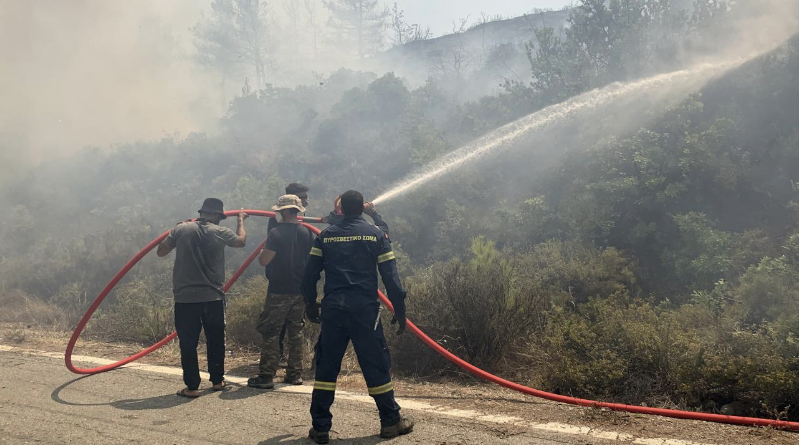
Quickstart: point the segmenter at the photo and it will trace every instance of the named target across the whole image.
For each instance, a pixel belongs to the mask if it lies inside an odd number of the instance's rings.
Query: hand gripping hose
[[[542,391],[512,382],[489,373],[465,361],[444,348],[429,337],[408,319],[407,328],[432,349],[454,364],[480,378],[510,389],[539,398],[579,406],[595,408],[605,408],[610,410],[675,418],[751,426],[771,427],[799,431],[799,422],[714,414],[637,406],[596,401],[571,397]],[[81,374],[91,374],[106,371],[124,365],[144,356],[164,345],[175,337],[175,333],[137,354],[110,365],[90,369],[75,368],[71,362],[71,356],[75,343],[88,320],[105,297],[121,278],[148,252],[167,236],[168,231],[154,240],[128,262],[106,286],[81,320],[68,345],[65,355],[66,366],[73,372]],[[226,292],[257,256],[262,247],[254,251],[234,274],[225,286]],[[386,296],[378,289],[378,296],[382,303],[394,313],[394,309]],[[273,212],[253,210],[244,210],[248,214],[258,216],[274,216]],[[317,235],[321,232],[318,228],[302,223]],[[310,219],[306,217],[305,221],[319,222],[318,218]],[[225,214],[234,215],[239,211],[232,211]]]

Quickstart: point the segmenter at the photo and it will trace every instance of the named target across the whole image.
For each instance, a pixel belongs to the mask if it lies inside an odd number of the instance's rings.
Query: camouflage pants
[[[279,345],[279,338],[281,330],[285,323],[287,327],[288,355],[286,377],[299,377],[302,371],[303,347],[304,339],[302,333],[305,309],[303,298],[300,294],[267,294],[264,310],[260,315],[257,327],[258,332],[262,334],[261,357],[259,367],[259,375],[274,378],[280,360]]]

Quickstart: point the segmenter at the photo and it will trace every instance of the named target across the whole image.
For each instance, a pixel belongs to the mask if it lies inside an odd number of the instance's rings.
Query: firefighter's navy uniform
[[[346,216],[343,221],[324,230],[316,240],[310,254],[301,288],[306,304],[315,304],[317,296],[316,285],[323,269],[325,273],[324,297],[321,303],[321,333],[315,349],[316,372],[311,407],[313,426],[316,431],[325,432],[330,431],[332,416],[330,408],[334,400],[337,377],[340,371],[342,358],[351,339],[370,394],[377,404],[382,426],[396,425],[400,418],[389,370],[391,361],[379,317],[377,269],[379,270],[389,298],[399,316],[405,316],[405,292],[401,286],[394,254],[387,234],[369,223],[362,216]]]

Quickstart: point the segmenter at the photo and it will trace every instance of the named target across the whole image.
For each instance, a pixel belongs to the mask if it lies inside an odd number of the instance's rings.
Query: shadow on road
[[[61,392],[73,384],[87,378],[92,377],[92,375],[86,375],[71,380],[59,386],[51,394],[51,399],[57,403],[72,406],[111,406],[119,409],[130,410],[165,409],[172,408],[192,401],[192,399],[177,396],[176,394],[170,394],[138,399],[126,399],[112,402],[92,403],[82,403],[72,402],[65,400],[61,397]]]
[[[250,364],[236,366],[226,370],[226,375],[233,376],[238,376],[246,378],[248,376],[252,376],[258,374],[258,363]]]
[[[282,435],[267,439],[258,443],[258,445],[279,445],[303,444],[307,444],[312,443],[306,438],[297,438],[296,436],[288,434],[284,434]]]
[[[178,396],[175,394],[169,394],[152,397],[137,399],[128,399],[115,401],[108,404],[113,407],[124,410],[149,410],[166,409],[176,407],[192,401],[193,399]]]
[[[294,435],[284,434],[282,435],[267,439],[258,443],[258,445],[307,445],[312,443],[307,437],[298,438]],[[341,438],[331,437],[331,441],[341,440],[348,444],[371,445],[387,442],[387,439],[382,439],[377,435],[354,438]]]
[[[246,386],[228,382],[228,389],[224,391],[220,394],[219,398],[223,400],[239,400],[257,396],[263,394],[268,391]]]
[[[76,403],[67,401],[61,398],[60,393],[65,389],[72,384],[77,382],[88,378],[93,375],[85,375],[80,377],[70,380],[56,388],[51,394],[51,399],[56,402],[60,404],[72,406],[100,406],[109,405],[109,403]]]
[[[92,375],[85,375],[66,382],[55,389],[51,394],[51,399],[57,403],[65,405],[76,406],[111,406],[118,409],[127,410],[150,410],[167,409],[182,405],[190,402],[195,399],[180,397],[173,393],[144,398],[130,399],[126,399],[109,402],[93,403],[74,402],[66,400],[62,397],[61,393],[71,385],[85,379],[92,377]],[[230,401],[240,400],[256,396],[268,394],[270,391],[262,390],[248,387],[244,385],[228,382],[228,389],[219,393],[219,399]],[[201,397],[215,394],[209,389],[201,390]]]

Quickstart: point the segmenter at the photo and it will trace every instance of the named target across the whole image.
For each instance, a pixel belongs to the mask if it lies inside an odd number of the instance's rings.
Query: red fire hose
[[[548,400],[579,406],[597,408],[606,408],[611,410],[676,418],[742,425],[772,427],[799,431],[799,422],[795,422],[758,418],[722,415],[678,410],[654,408],[596,401],[571,397],[542,391],[515,383],[489,373],[465,361],[444,348],[429,337],[408,319],[407,328],[426,344],[449,361],[480,378],[519,392]],[[393,308],[390,302],[382,292],[378,291],[380,300],[393,312]]]
[[[799,422],[714,414],[628,405],[595,401],[550,393],[521,385],[493,375],[461,359],[441,346],[408,320],[407,328],[426,344],[449,361],[478,377],[516,391],[533,396],[557,402],[586,407],[601,408],[625,412],[739,425],[771,427],[799,431]],[[95,368],[77,368],[72,365],[71,356],[77,339],[97,307],[124,275],[143,257],[166,237],[169,232],[165,232],[147,245],[126,264],[114,277],[98,296],[79,323],[68,344],[65,354],[66,367],[71,371],[80,374],[92,374],[111,370],[142,357],[159,348],[175,338],[177,334],[173,333],[154,345],[134,355],[115,363]],[[257,256],[262,246],[252,253],[224,286],[226,292]],[[274,212],[255,210],[244,210],[251,215],[272,217]],[[393,307],[388,299],[382,292],[377,291],[381,302],[393,312]],[[320,230],[303,222],[303,224],[318,235]],[[319,222],[319,218],[305,218],[304,221]],[[230,211],[225,213],[230,216],[235,215],[239,211]]]

